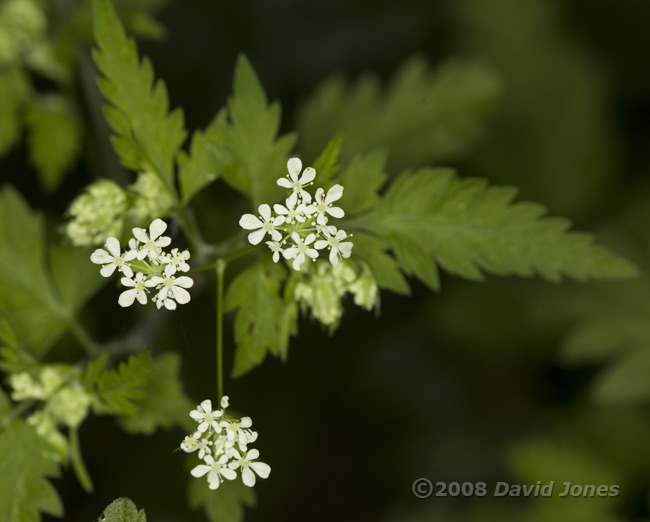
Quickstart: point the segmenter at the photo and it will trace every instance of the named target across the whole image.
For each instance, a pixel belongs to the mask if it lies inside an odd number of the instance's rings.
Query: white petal
[[[113,257],[118,257],[120,254],[120,245],[119,241],[115,238],[113,237],[109,237],[106,241],[106,247],[109,253],[113,255]]]
[[[324,226],[327,224],[328,218],[324,215],[326,214],[319,214],[317,218],[317,223],[322,226]]]
[[[177,270],[176,266],[170,263],[165,266],[164,273],[166,277],[170,277],[174,275],[175,274]]]
[[[277,180],[277,185],[287,189],[291,189],[292,188],[292,184],[291,183],[286,177],[282,177]]]
[[[145,292],[141,291],[140,290],[136,296],[136,298],[140,304],[145,305],[147,301],[147,297]]]
[[[186,304],[190,301],[191,297],[189,293],[184,289],[179,287],[173,286],[171,290],[174,297],[179,304]]]
[[[309,183],[314,180],[316,175],[316,170],[311,167],[307,167],[304,171],[299,181],[303,185],[307,185],[305,184]]]
[[[159,236],[163,234],[167,227],[167,224],[162,220],[158,218],[153,221],[150,225],[149,229],[150,235],[150,239],[154,240],[158,238]]]
[[[350,242],[345,242],[347,243],[342,243],[338,245],[338,249],[341,253],[341,255],[345,258],[349,258],[351,254],[352,247],[355,246]]]
[[[347,237],[347,233],[343,230],[341,229],[336,232],[335,237],[338,241],[341,241]]]
[[[286,249],[282,252],[285,259],[291,259],[297,256],[299,252],[298,248],[293,247],[289,247],[291,248]]]
[[[132,228],[132,232],[135,238],[140,241],[140,242],[145,243],[149,241],[149,238],[145,230],[141,228]]]
[[[304,244],[307,245],[308,245],[314,242],[316,238],[316,236],[312,233],[310,233],[306,238]]]
[[[330,204],[336,201],[342,197],[344,188],[339,184],[337,184],[330,188],[327,194],[325,201],[326,204]]]
[[[332,216],[336,218],[341,218],[345,215],[343,210],[339,207],[331,207],[326,209],[326,212]]]
[[[98,249],[93,252],[90,258],[93,263],[98,264],[104,264],[113,262],[113,257],[107,252],[103,249]]]
[[[301,252],[294,260],[292,265],[295,270],[299,271],[301,267],[305,260],[305,255]]]
[[[299,235],[297,232],[293,232],[291,236],[292,240],[297,244],[301,244],[301,240]]]
[[[129,265],[122,265],[121,268],[121,272],[128,277],[131,278],[133,277],[133,271]]]
[[[210,399],[206,399],[200,403],[200,405],[204,412],[209,413],[207,412],[212,412],[212,404]]]
[[[259,462],[251,462],[250,466],[261,478],[266,479],[270,475],[271,469],[269,465],[265,463]]]
[[[253,487],[255,485],[255,481],[256,481],[255,475],[248,467],[244,467],[241,471],[242,475],[242,479],[244,484],[249,487]]]
[[[136,285],[135,281],[130,278],[124,277],[122,277],[120,281],[123,286],[132,288],[133,287]]]
[[[329,259],[333,267],[337,266],[339,262],[339,259],[337,251],[335,248],[332,248],[329,257]]]
[[[154,284],[156,285],[164,283],[165,281],[166,280],[161,277],[157,276],[153,276],[150,281]]]
[[[133,250],[130,250],[123,255],[123,259],[126,261],[130,261],[136,258],[137,256],[137,251]]]
[[[321,249],[326,248],[329,244],[327,241],[323,240],[319,240],[315,242],[314,247],[317,249]]]
[[[169,310],[175,310],[177,307],[176,302],[171,299],[167,298],[166,300],[165,298],[164,304],[165,308]]]
[[[106,265],[100,270],[100,274],[104,277],[110,277],[114,272],[117,267],[116,266],[116,265],[111,263],[111,264]]]
[[[170,245],[171,243],[171,238],[167,236],[162,236],[164,237],[161,237],[155,241],[156,246],[158,246],[162,248],[164,248]]]
[[[272,259],[274,263],[277,263],[279,260],[280,256],[280,252],[278,251],[277,251],[273,253]]]
[[[248,428],[252,426],[252,419],[249,417],[243,417],[240,422],[240,427],[243,428]],[[256,450],[250,450],[253,451],[258,451]]]
[[[193,285],[193,281],[190,277],[186,276],[182,276],[177,278],[174,280],[174,285],[177,286],[184,288],[191,288]]]
[[[233,470],[228,468],[225,468],[221,469],[220,474],[225,478],[229,480],[233,480],[237,477],[237,473]]]
[[[310,258],[315,260],[319,256],[319,252],[317,250],[313,249],[307,249],[306,253]]]
[[[278,214],[285,215],[289,213],[289,210],[284,206],[280,204],[275,204],[273,207],[274,211]]]
[[[274,218],[272,222],[273,226],[276,227],[280,226],[285,223],[286,217],[284,216],[278,216]]]
[[[259,458],[259,451],[256,449],[252,449],[247,453],[246,457],[249,461],[252,460]]]
[[[297,192],[293,192],[286,201],[289,207],[292,208],[296,206],[298,196]]]
[[[208,429],[209,425],[207,422],[202,422],[202,423],[198,425],[197,430],[202,433],[206,431]]]
[[[198,478],[203,476],[210,471],[211,471],[211,467],[207,465],[203,464],[200,464],[191,470],[191,475]]]
[[[127,307],[132,305],[135,299],[136,294],[138,291],[134,289],[130,289],[121,293],[118,299],[119,305],[123,307]]]
[[[287,169],[290,175],[295,179],[297,179],[302,169],[302,161],[298,158],[292,158],[288,160]]]
[[[271,210],[269,205],[267,204],[263,204],[258,207],[258,209],[259,213],[266,222],[270,221],[271,215]]]
[[[263,239],[266,233],[265,229],[260,229],[250,233],[248,236],[248,240],[251,244],[256,245],[260,243]]]
[[[312,199],[310,194],[306,191],[305,190],[301,190],[300,193],[304,203],[310,203]]]
[[[271,236],[274,241],[280,241],[282,238],[282,234],[277,230],[272,230],[270,233]]]
[[[247,230],[252,230],[257,229],[263,227],[263,223],[257,217],[252,214],[244,214],[239,221],[239,225],[243,228]]]
[[[316,191],[315,196],[314,198],[317,203],[322,203],[322,201],[324,193],[324,189],[322,188],[318,188]]]

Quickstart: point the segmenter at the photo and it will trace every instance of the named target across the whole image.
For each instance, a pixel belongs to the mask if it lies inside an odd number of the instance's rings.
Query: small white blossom
[[[163,248],[167,246],[171,243],[171,238],[162,235],[167,228],[167,224],[162,219],[155,219],[150,225],[148,235],[146,230],[141,228],[132,228],[133,236],[141,243],[137,256],[138,260],[143,260],[147,257],[153,261],[157,260]]]
[[[294,246],[288,248],[283,251],[283,255],[287,260],[292,259],[294,260],[292,265],[295,270],[300,270],[301,266],[306,261],[306,256],[312,259],[316,259],[318,256],[318,251],[309,247],[315,240],[316,236],[312,233],[307,236],[304,240],[295,232],[293,232],[291,237],[294,242]]]
[[[248,442],[248,433],[243,430],[252,426],[252,421],[250,417],[243,417],[241,420],[228,422],[229,421],[222,421],[221,424],[222,429],[225,429],[226,436],[229,441],[235,441],[242,445],[246,445]]]
[[[118,303],[123,307],[127,307],[133,304],[136,299],[143,305],[147,303],[147,297],[146,293],[148,288],[157,285],[152,280],[148,280],[143,273],[138,272],[134,278],[123,277],[121,280],[121,284],[129,289],[121,293],[118,299]]]
[[[277,263],[278,262],[283,251],[282,247],[280,243],[271,241],[267,241],[266,243],[269,247],[273,254],[272,258],[275,263]]]
[[[113,237],[106,238],[105,249],[96,249],[91,256],[91,261],[96,264],[100,264],[105,265],[100,269],[100,274],[104,277],[109,277],[114,273],[116,269],[129,278],[133,276],[133,272],[128,262],[133,260],[136,256],[132,250],[122,255],[119,241]]]
[[[207,477],[209,488],[213,490],[218,488],[224,478],[230,480],[236,479],[236,472],[227,466],[228,456],[222,456],[219,460],[215,461],[213,457],[208,454],[204,459],[206,464],[200,464],[191,470],[192,477],[201,477],[207,474]]]
[[[342,241],[348,237],[346,232],[342,230],[338,230],[332,226],[323,230],[322,233],[327,239],[316,241],[315,246],[316,249],[330,248],[330,254],[329,258],[333,267],[337,266],[340,260],[340,257],[347,258],[351,257],[351,251],[354,243],[348,242],[344,242]]]
[[[217,410],[213,411],[211,400],[207,399],[197,406],[197,409],[191,411],[190,415],[195,421],[199,423],[198,430],[201,433],[205,433],[210,427],[217,433],[221,433],[221,427],[219,422],[217,419],[223,415],[223,411]]]
[[[241,469],[242,479],[243,483],[249,487],[254,487],[256,480],[255,474],[264,479],[268,478],[271,471],[270,465],[260,462],[254,462],[259,456],[258,450],[252,449],[242,454],[241,456],[237,450],[233,449],[232,454],[236,460],[229,463],[229,467],[232,469]]]
[[[186,276],[177,277],[165,275],[164,277],[155,276],[150,279],[159,289],[158,293],[155,297],[157,308],[165,307],[170,310],[176,309],[176,303],[183,304],[187,304],[190,300],[191,296],[186,289],[193,286],[193,280]]]
[[[283,235],[275,228],[283,224],[285,220],[284,216],[271,217],[271,207],[267,204],[263,204],[258,207],[260,218],[252,214],[244,214],[240,219],[239,223],[241,227],[247,230],[255,230],[248,235],[248,239],[251,244],[255,245],[259,244],[268,232],[274,241],[280,241]]]
[[[277,184],[282,187],[293,191],[287,201],[290,207],[294,207],[298,200],[299,195],[304,203],[311,202],[311,196],[308,192],[304,190],[304,187],[312,183],[316,175],[316,171],[310,167],[306,168],[301,175],[302,163],[299,158],[292,158],[288,160],[287,167],[289,173],[287,177],[281,178],[277,180]]]
[[[307,208],[305,204],[291,205],[288,198],[286,201],[287,206],[279,204],[275,204],[273,207],[274,211],[278,214],[286,217],[286,223],[291,224],[295,222],[300,223],[305,223],[307,216]]]
[[[170,254],[166,255],[164,254],[160,256],[160,261],[167,266],[165,266],[165,274],[169,276],[174,275],[177,271],[187,272],[191,269],[187,261],[191,257],[189,251],[187,250],[181,252],[178,248],[173,248]]]
[[[225,409],[229,406],[229,397],[224,395],[221,400],[220,403],[222,408]]]
[[[182,441],[180,446],[182,450],[188,453],[195,452],[198,448],[198,443],[201,438],[201,432],[196,432],[192,435],[187,435],[183,441]]]
[[[340,199],[343,194],[343,187],[339,183],[330,188],[326,196],[322,188],[317,189],[315,196],[315,201],[312,206],[316,214],[317,212],[317,223],[321,225],[326,225],[328,221],[328,218],[326,214],[336,218],[340,218],[344,217],[344,211],[339,207],[333,207],[332,203]]]

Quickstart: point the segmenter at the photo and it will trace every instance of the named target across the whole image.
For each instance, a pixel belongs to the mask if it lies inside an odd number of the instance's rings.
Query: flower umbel
[[[283,204],[274,204],[272,212],[269,204],[263,204],[258,207],[259,217],[252,214],[243,214],[239,223],[242,228],[253,231],[248,235],[249,242],[254,245],[260,244],[268,233],[273,241],[266,241],[276,263],[283,257],[290,262],[295,271],[300,271],[308,260],[315,261],[319,256],[319,250],[330,249],[329,260],[335,268],[341,259],[350,257],[353,245],[352,241],[342,241],[351,237],[344,231],[328,224],[330,218],[341,218],[345,215],[342,208],[332,205],[343,196],[344,187],[336,183],[326,192],[322,187],[317,189],[312,203],[312,195],[304,189],[312,184],[316,177],[316,171],[309,166],[302,171],[302,161],[297,158],[291,158],[287,164],[288,176],[276,180],[279,186],[292,191]]]
[[[206,476],[209,489],[217,489],[224,480],[233,480],[237,478],[237,469],[241,472],[242,482],[249,487],[255,486],[256,475],[262,478],[268,478],[271,470],[270,465],[257,461],[260,453],[255,449],[248,449],[248,445],[257,439],[257,432],[251,430],[252,424],[250,417],[234,418],[226,414],[226,410],[229,405],[229,398],[225,395],[220,402],[221,410],[212,410],[212,402],[208,399],[201,402],[196,409],[191,411],[190,415],[198,424],[197,430],[193,435],[185,437],[180,446],[185,453],[192,453],[199,450],[198,458],[202,461],[191,470],[191,475],[198,478]]]
[[[162,249],[170,245],[171,239],[163,235],[168,225],[162,219],[155,219],[150,225],[148,231],[141,228],[133,228],[133,237],[128,242],[128,250],[122,251],[118,238],[110,237],[106,239],[105,249],[96,249],[91,256],[91,262],[103,265],[100,271],[102,276],[109,277],[117,270],[124,275],[119,282],[128,289],[120,294],[118,302],[122,307],[131,306],[136,300],[143,305],[147,303],[147,295],[152,289],[156,292],[152,300],[159,309],[163,307],[169,310],[175,310],[178,304],[187,304],[190,300],[190,295],[187,289],[193,287],[193,280],[187,276],[176,277],[177,272],[187,272],[190,268],[187,262],[190,257],[189,251],[179,251],[176,247],[169,254]],[[134,267],[137,272],[134,277]]]

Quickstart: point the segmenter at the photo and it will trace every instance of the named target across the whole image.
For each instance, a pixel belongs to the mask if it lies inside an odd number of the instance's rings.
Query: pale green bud
[[[127,206],[127,198],[125,192],[114,182],[107,180],[100,180],[93,183],[86,188],[86,192],[77,197],[72,203],[68,211],[72,218],[65,227],[66,234],[74,246],[98,246],[103,245],[107,237],[121,237]]]
[[[56,420],[50,415],[42,411],[38,411],[27,418],[27,423],[35,428],[37,434],[46,440],[57,452],[61,459],[65,461],[67,458],[67,441],[64,435],[58,430]]]
[[[65,380],[64,372],[54,367],[48,366],[43,369],[40,374],[40,380],[45,398],[52,396],[51,395],[64,384]]]
[[[11,396],[13,400],[18,401],[32,399],[43,399],[45,395],[42,385],[27,372],[21,372],[10,375],[9,379],[9,383],[13,390]]]
[[[312,312],[313,316],[326,326],[334,326],[338,323],[343,312],[343,308],[341,304],[341,295],[334,283],[334,278],[325,276],[327,277],[314,277],[313,284],[313,296],[311,304]]]
[[[138,178],[134,184],[130,186],[129,190],[138,196],[131,208],[129,210],[129,218],[134,222],[138,224],[148,222],[158,217],[166,215],[174,203],[158,176],[150,172],[144,172],[139,174]]]
[[[366,269],[361,277],[349,286],[349,291],[354,294],[354,303],[359,306],[369,311],[377,305],[379,293],[378,291],[378,287],[375,280],[367,269]]]
[[[90,397],[79,383],[75,383],[63,388],[53,395],[47,404],[47,409],[54,419],[70,427],[78,427],[87,415],[91,401]]]

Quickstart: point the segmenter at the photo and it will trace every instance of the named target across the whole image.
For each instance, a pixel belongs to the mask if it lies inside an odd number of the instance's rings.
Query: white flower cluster
[[[340,258],[350,258],[353,243],[345,240],[349,237],[345,231],[328,224],[330,218],[344,218],[344,210],[332,205],[342,197],[344,188],[339,184],[334,185],[325,193],[324,188],[317,188],[312,202],[312,195],[304,189],[313,183],[317,172],[311,166],[302,170],[302,161],[297,158],[292,158],[287,162],[288,176],[277,180],[278,185],[292,191],[284,205],[278,204],[273,205],[274,216],[268,203],[258,206],[259,217],[252,214],[244,214],[238,222],[242,228],[253,231],[248,235],[249,242],[254,245],[258,244],[269,234],[271,241],[266,242],[273,254],[273,261],[278,262],[281,254],[286,260],[293,260],[292,267],[298,271],[307,259],[316,260],[320,250],[326,249],[330,250],[329,259],[334,267],[338,265]]]
[[[256,475],[265,480],[269,475],[271,470],[270,465],[257,461],[260,453],[255,449],[249,449],[249,444],[255,442],[258,436],[257,432],[251,430],[252,422],[251,417],[235,418],[226,415],[225,411],[229,404],[228,396],[224,396],[221,401],[222,409],[213,411],[211,400],[205,400],[193,410],[189,414],[198,424],[197,431],[192,435],[186,436],[180,446],[182,450],[188,453],[198,451],[198,458],[204,462],[191,469],[192,476],[197,477],[207,476],[208,485],[211,490],[217,489],[224,480],[235,480],[239,469],[244,484],[249,487],[253,487],[256,481]]]
[[[163,306],[169,310],[175,310],[178,304],[187,304],[190,300],[190,294],[186,289],[193,286],[193,280],[187,276],[175,276],[180,272],[188,272],[190,268],[187,262],[190,257],[189,251],[180,251],[176,248],[167,253],[162,249],[170,245],[171,239],[163,235],[168,225],[160,219],[156,219],[150,224],[149,232],[141,228],[132,228],[134,237],[128,241],[129,249],[123,252],[117,238],[111,236],[106,240],[105,249],[96,249],[91,256],[91,262],[103,265],[100,272],[103,277],[110,277],[116,270],[122,273],[121,284],[129,289],[119,295],[118,303],[123,307],[130,306],[135,300],[144,305],[147,301],[147,294],[153,287],[156,293],[152,300],[159,310]]]

